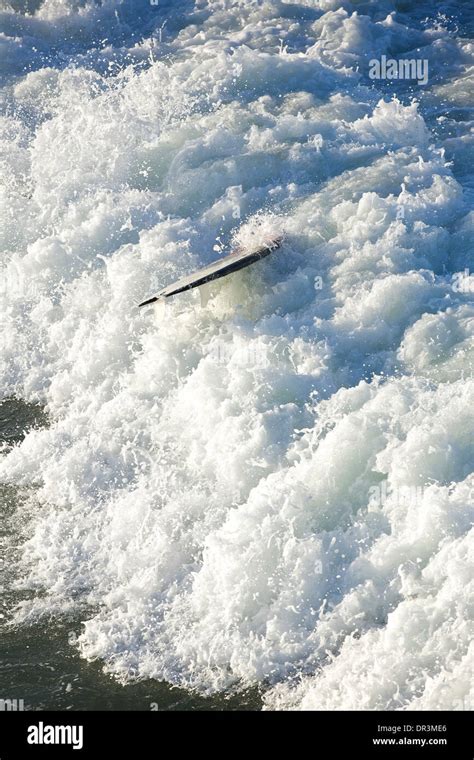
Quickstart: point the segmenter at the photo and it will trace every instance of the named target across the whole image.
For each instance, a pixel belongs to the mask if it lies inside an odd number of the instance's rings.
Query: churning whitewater
[[[15,586],[25,597],[9,614],[15,627],[70,616],[84,622],[72,644],[122,682],[152,677],[206,694],[261,687],[266,709],[465,709],[472,705],[473,530],[474,470],[473,13],[469,2],[206,0],[150,3],[146,0],[3,0],[1,16],[3,77],[2,170],[4,174],[1,279],[1,394],[45,405],[49,422],[0,457],[0,481],[22,492],[15,520],[26,536],[15,570]],[[283,246],[261,262],[216,283],[204,309],[195,290],[171,301],[165,318],[136,306],[144,297],[216,260],[233,246],[248,246],[282,235]],[[428,82],[371,78],[369,63],[382,57],[427,60]]]

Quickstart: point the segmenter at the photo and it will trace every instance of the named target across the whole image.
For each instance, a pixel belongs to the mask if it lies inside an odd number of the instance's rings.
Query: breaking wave
[[[84,624],[74,645],[123,682],[149,677],[208,693],[261,685],[267,709],[462,709],[471,704],[472,532],[474,429],[473,380],[474,330],[472,16],[468,3],[433,3],[350,0],[161,2],[156,6],[140,0],[9,0],[1,12],[5,107],[2,126],[5,219],[2,232],[0,372],[2,395],[45,405],[50,424],[3,453],[0,481],[30,490],[28,507],[18,505],[17,521],[28,518],[28,534],[17,570],[17,588],[38,591],[15,607],[13,621],[19,627],[49,616],[79,615]],[[217,258],[219,251],[268,234],[284,234],[284,245],[264,261],[215,285],[208,307],[200,309],[195,291],[175,298],[163,319],[153,309],[137,312],[136,303],[170,282]],[[427,60],[429,83],[370,79],[368,62],[383,55]]]

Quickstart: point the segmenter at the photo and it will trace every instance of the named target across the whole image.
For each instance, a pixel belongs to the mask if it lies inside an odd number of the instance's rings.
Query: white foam
[[[3,393],[47,404],[51,426],[31,433],[0,460],[0,480],[32,488],[33,513],[16,586],[42,591],[15,611],[16,624],[79,611],[85,626],[76,642],[85,658],[98,658],[119,680],[152,677],[205,692],[261,684],[267,709],[461,709],[469,704],[469,612],[474,430],[472,363],[474,317],[469,293],[453,287],[453,275],[469,266],[472,219],[466,163],[469,136],[462,121],[456,121],[457,138],[433,131],[428,105],[392,98],[363,77],[367,60],[390,46],[394,54],[422,45],[439,77],[447,60],[468,67],[466,44],[438,25],[424,30],[406,14],[392,18],[393,3],[383,2],[384,19],[347,2],[245,4],[219,1],[186,6],[180,15],[171,4],[91,3],[45,0],[33,16],[7,11],[7,44],[12,51],[5,90],[10,109],[2,124],[7,212],[3,236],[0,373]],[[195,292],[175,297],[163,318],[135,304],[173,280],[213,260],[225,249],[283,232],[284,246],[256,266],[215,284],[208,307],[200,310]],[[40,63],[31,46],[50,54]],[[444,102],[456,84],[444,83]],[[156,32],[166,18],[161,47]]]

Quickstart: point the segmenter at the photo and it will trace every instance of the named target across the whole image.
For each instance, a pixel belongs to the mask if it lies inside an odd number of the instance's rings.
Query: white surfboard
[[[246,267],[267,256],[282,245],[282,237],[276,237],[266,240],[250,249],[237,249],[218,261],[180,279],[164,288],[155,295],[140,303],[139,307],[155,303],[187,290],[202,286],[211,281],[226,276]]]

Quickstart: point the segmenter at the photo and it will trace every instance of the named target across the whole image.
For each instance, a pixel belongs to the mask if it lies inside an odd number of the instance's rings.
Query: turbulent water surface
[[[3,225],[0,270],[1,481],[3,562],[3,684],[36,705],[71,707],[160,703],[162,707],[242,706],[269,709],[468,709],[472,704],[472,528],[474,484],[474,263],[473,240],[474,12],[470,0],[432,3],[397,0],[204,1],[86,0],[3,0],[1,7]],[[135,304],[231,248],[281,233],[285,243],[265,260],[214,285],[205,309],[192,291],[174,298],[164,314]],[[371,79],[369,62],[382,57],[425,60],[429,81]]]

